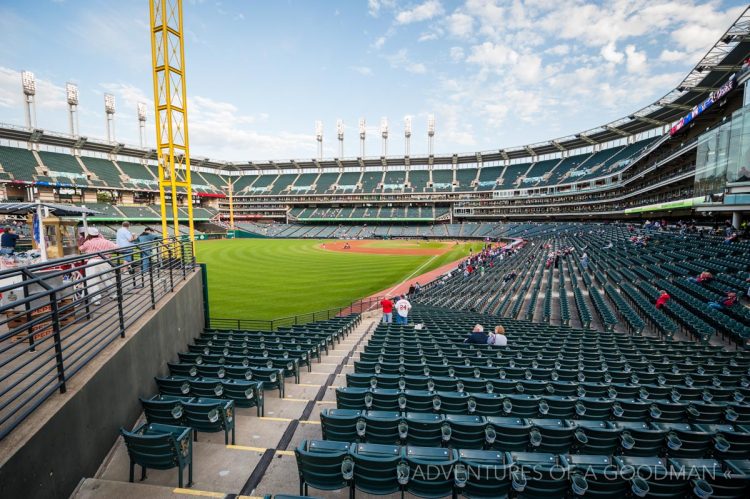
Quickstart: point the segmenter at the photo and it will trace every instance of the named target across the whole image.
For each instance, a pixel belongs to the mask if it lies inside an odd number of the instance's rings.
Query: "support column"
[[[740,226],[742,222],[742,214],[740,211],[736,211],[732,213],[732,225],[735,229],[739,230]]]

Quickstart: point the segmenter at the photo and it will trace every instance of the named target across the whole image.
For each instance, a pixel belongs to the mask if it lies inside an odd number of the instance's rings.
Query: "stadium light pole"
[[[382,140],[382,156],[385,157],[387,156],[387,150],[388,132],[389,130],[387,117],[382,117],[381,120],[380,129]]]
[[[108,142],[113,143],[115,140],[114,119],[115,109],[115,99],[114,95],[110,94],[104,94],[104,102],[106,121],[106,128],[107,138]]]
[[[366,127],[366,122],[365,118],[360,118],[358,123],[360,142],[360,158],[365,158],[365,149]]]
[[[28,71],[22,71],[21,76],[22,84],[22,88],[25,98],[26,122],[26,127],[30,130],[36,127],[36,116],[35,99],[36,89],[34,72]]]
[[[79,103],[79,91],[77,85],[70,83],[66,83],[66,96],[69,109],[69,127],[71,136],[78,137],[79,133],[80,133],[79,128],[78,112],[77,108]]]
[[[428,156],[433,156],[434,152],[434,146],[435,124],[435,116],[431,114],[428,117],[427,125],[428,137]]]
[[[342,119],[338,119],[336,123],[338,143],[339,145],[339,150],[338,157],[343,159],[344,153],[344,127]]]
[[[406,116],[404,119],[404,123],[405,145],[405,156],[408,157],[410,156],[410,140],[412,132],[412,120],[411,116]]]
[[[143,148],[145,147],[145,134],[146,112],[146,104],[140,101],[137,105],[137,114],[139,125],[139,131],[140,147]]]
[[[323,126],[322,121],[319,120],[315,122],[315,132],[317,144],[318,154],[318,159],[321,160],[323,156]]]

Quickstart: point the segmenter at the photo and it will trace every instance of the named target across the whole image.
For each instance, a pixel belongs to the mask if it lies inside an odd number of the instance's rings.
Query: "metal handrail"
[[[191,241],[175,237],[113,250],[63,258],[0,272],[0,440],[4,438],[55,392],[65,393],[67,382],[118,338],[125,338],[128,328],[143,315],[144,310],[154,309],[161,298],[170,293],[197,268]]]
[[[349,305],[301,314],[271,319],[216,318],[211,316],[209,323],[211,329],[249,330],[270,331],[277,330],[282,327],[288,327],[340,317],[355,313],[362,313],[373,309],[373,307],[378,306],[383,296],[365,298],[351,302]]]

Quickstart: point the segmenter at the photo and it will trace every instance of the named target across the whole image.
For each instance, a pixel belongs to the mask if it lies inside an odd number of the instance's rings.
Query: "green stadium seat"
[[[365,435],[360,435],[357,430],[358,423],[362,417],[362,413],[360,410],[346,409],[334,409],[324,408],[320,413],[323,439],[345,442],[354,442],[359,440]],[[363,424],[366,421],[362,420]]]
[[[493,450],[480,450],[462,449],[458,451],[459,463],[454,469],[454,477],[457,490],[463,496],[469,498],[488,498],[499,499],[508,497],[511,487],[511,473],[512,465],[509,453]]]
[[[129,481],[133,483],[134,479],[135,464],[141,466],[141,480],[146,479],[146,473],[148,468],[164,470],[178,467],[178,487],[183,488],[183,469],[188,466],[188,480],[187,487],[192,486],[192,442],[190,436],[191,428],[154,423],[152,424],[144,424],[131,431],[120,428],[120,432],[124,439],[130,460]]]
[[[458,459],[458,452],[452,449],[405,446],[405,452],[406,462],[410,468],[409,479],[405,485],[404,490],[419,497],[428,498],[439,498],[453,495],[454,487],[454,479],[453,472]]]
[[[396,445],[383,445],[367,443],[355,443],[350,446],[350,455],[353,461],[353,484],[356,489],[367,494],[378,495],[388,495],[401,491],[403,483],[409,478],[409,469],[404,460],[402,448]]]
[[[229,445],[229,434],[231,431],[231,444],[235,445],[235,414],[234,401],[211,398],[197,398],[190,402],[183,404],[185,416],[185,421],[193,430],[196,442],[198,432],[204,432],[213,433],[223,431],[225,436],[225,444]]]
[[[180,426],[184,426],[185,421],[183,404],[195,400],[191,397],[182,397],[167,395],[158,395],[150,399],[139,398],[142,405],[146,419],[150,423],[154,423]]]
[[[325,491],[339,490],[350,486],[352,478],[351,473],[352,466],[356,471],[356,467],[349,455],[349,444],[342,442],[314,440],[303,440],[294,451],[297,463],[299,477],[300,495],[307,495],[309,487]]]

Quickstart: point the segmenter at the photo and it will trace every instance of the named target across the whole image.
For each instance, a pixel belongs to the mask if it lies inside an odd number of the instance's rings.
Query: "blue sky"
[[[345,125],[345,157],[358,155],[357,119],[364,117],[368,124],[367,156],[380,154],[379,120],[387,116],[390,124],[389,154],[403,154],[403,118],[413,116],[412,156],[427,153],[426,116],[436,115],[435,151],[441,153],[481,151],[521,145],[576,133],[627,115],[656,100],[674,88],[745,8],[746,2],[729,1],[611,0],[587,3],[574,0],[414,0],[184,0],[191,155],[224,160],[253,160],[315,157],[314,121],[323,121],[325,156],[337,155],[335,124],[341,118]],[[63,133],[68,131],[64,86],[67,81],[78,83],[81,95],[80,118],[82,136],[105,137],[103,93],[113,93],[117,99],[116,132],[118,141],[137,144],[136,102],[149,103],[147,144],[154,145],[148,4],[146,0],[4,0],[0,5],[0,122],[22,125],[24,121],[19,71],[30,70],[36,74],[38,126]]]

